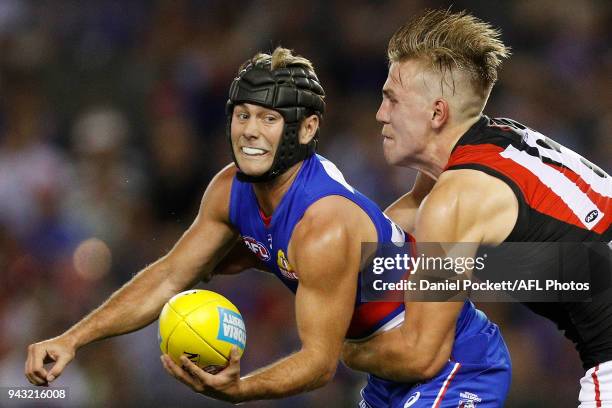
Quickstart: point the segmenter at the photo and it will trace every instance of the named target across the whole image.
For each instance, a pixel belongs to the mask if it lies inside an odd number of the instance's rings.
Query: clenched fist
[[[70,361],[74,358],[76,351],[76,347],[74,342],[70,337],[60,336],[44,341],[29,345],[27,349],[28,353],[25,365],[25,375],[31,384],[38,385],[47,385],[59,376]],[[51,362],[55,363],[48,372],[43,365]]]

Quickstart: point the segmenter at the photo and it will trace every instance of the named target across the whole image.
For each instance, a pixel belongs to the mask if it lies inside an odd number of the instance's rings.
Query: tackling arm
[[[414,230],[416,217],[418,209],[424,199],[431,191],[436,181],[420,171],[416,178],[415,183],[411,191],[405,194],[393,203],[385,210],[385,214],[397,224],[406,232],[413,232]]]
[[[518,212],[518,205],[514,194],[506,184],[483,173],[472,170],[458,170],[444,173],[421,207],[417,216],[415,234],[417,242],[444,243],[462,242],[475,243],[501,243],[513,228]],[[346,343],[342,357],[349,367],[400,382],[414,382],[432,378],[447,362],[453,347],[456,321],[464,302],[413,302],[406,300],[406,319],[400,327],[381,334],[364,343]]]

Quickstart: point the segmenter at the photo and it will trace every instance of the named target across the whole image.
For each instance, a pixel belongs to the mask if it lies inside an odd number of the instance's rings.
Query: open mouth
[[[263,149],[251,147],[241,147],[241,152],[248,156],[261,156],[267,153],[267,151]]]

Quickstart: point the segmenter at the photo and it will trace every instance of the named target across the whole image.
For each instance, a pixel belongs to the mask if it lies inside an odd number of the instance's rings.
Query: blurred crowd
[[[347,0],[295,2],[276,0],[249,1],[227,0],[85,0],[0,0],[0,387],[28,385],[23,375],[26,344],[60,334],[142,268],[167,252],[194,217],[204,189],[214,173],[230,161],[224,110],[228,87],[240,64],[259,50],[268,51],[281,44],[312,60],[327,92],[327,112],[323,122],[320,152],[338,165],[350,183],[384,207],[412,187],[414,171],[387,167],[382,156],[380,127],[374,120],[387,70],[386,45],[395,28],[426,7],[449,7],[450,3],[432,0],[354,1]],[[509,0],[496,2],[454,1],[453,10],[466,9],[502,29],[504,42],[512,47],[514,56],[505,63],[485,114],[515,118],[582,154],[608,172],[612,171],[612,140],[607,133],[612,126],[612,52],[610,48],[610,3],[605,1]],[[56,406],[225,406],[202,398],[167,375],[160,364],[155,323],[142,331],[85,347],[56,384],[69,387],[70,401]],[[575,407],[582,369],[572,345],[548,322],[516,304],[480,305],[501,327],[513,357],[514,373],[508,407]],[[291,294],[272,278],[250,271],[239,277],[219,277],[206,287],[222,292],[238,306],[246,319],[248,339],[242,366],[246,373],[298,348]],[[282,401],[253,403],[253,407],[355,407],[366,378],[341,366],[333,383],[320,390]]]

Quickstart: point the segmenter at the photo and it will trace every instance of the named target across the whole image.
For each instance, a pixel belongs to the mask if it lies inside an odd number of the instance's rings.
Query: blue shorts
[[[370,375],[366,387],[361,391],[362,400],[359,405],[360,408],[494,408],[503,407],[507,396],[511,380],[511,363],[509,353],[497,326],[491,322],[485,329],[476,334],[463,337],[455,343],[451,361],[433,378],[425,382],[414,384],[397,383]]]

